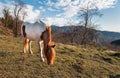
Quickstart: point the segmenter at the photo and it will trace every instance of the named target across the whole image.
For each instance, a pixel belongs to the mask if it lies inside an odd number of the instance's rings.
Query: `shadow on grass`
[[[120,74],[115,74],[117,75],[109,75],[109,78],[120,78]]]
[[[120,53],[113,53],[115,54],[111,54],[109,55],[115,57],[120,58]]]

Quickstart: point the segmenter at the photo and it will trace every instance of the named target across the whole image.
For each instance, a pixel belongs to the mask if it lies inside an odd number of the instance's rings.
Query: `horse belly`
[[[33,41],[37,41],[40,40],[40,35],[42,34],[34,33],[28,33],[27,36],[27,38]]]

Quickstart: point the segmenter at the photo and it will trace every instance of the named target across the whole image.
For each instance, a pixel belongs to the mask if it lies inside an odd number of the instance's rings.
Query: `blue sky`
[[[99,21],[102,28],[100,29],[107,30],[120,32],[120,0],[118,0],[116,5],[112,8],[107,9],[100,11],[100,12],[104,14],[102,17],[102,19],[101,17]]]
[[[24,20],[25,21],[29,22],[33,22],[39,19],[41,19],[48,24],[52,24],[59,25],[59,26],[68,25],[68,23],[76,24],[78,21],[75,17],[78,13],[80,9],[81,8],[86,7],[86,5],[90,2],[94,4],[96,4],[95,5],[103,15],[101,18],[97,18],[96,23],[100,26],[98,27],[100,30],[104,30],[111,31],[120,32],[120,0],[22,0],[25,4],[26,2],[26,6],[23,11],[27,13],[27,15]],[[2,18],[2,10],[4,7],[9,8],[11,15],[13,15],[13,12],[14,6],[11,2],[15,0],[0,0],[0,15]],[[22,17],[22,11],[20,16]],[[91,8],[94,9],[94,7]]]

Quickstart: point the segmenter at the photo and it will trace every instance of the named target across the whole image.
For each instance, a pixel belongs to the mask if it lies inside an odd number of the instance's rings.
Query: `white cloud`
[[[53,7],[57,9],[54,9],[54,11],[57,10],[55,11],[60,10],[58,11],[62,10],[60,13],[56,14],[57,15],[55,16],[60,18],[61,17],[65,19],[70,19],[76,15],[77,15],[79,11],[81,8],[86,8],[84,7],[90,6],[92,10],[93,9],[96,7],[100,10],[104,9],[111,8],[116,4],[117,0],[58,0],[57,2],[53,2],[50,0],[48,0],[48,4],[47,2],[48,6],[50,5],[49,9],[48,7],[49,11],[53,11],[52,7],[55,6]]]
[[[99,9],[104,9],[111,8],[116,4],[117,0],[103,0],[101,1],[97,0],[96,3],[96,7],[97,5]]]
[[[54,11],[56,10],[51,7],[46,8],[50,11]]]
[[[39,1],[38,2],[39,4],[43,4],[43,2]]]
[[[65,18],[70,18],[77,14],[79,10],[79,8],[80,7],[71,5],[69,6],[65,8],[64,7],[64,11],[63,16],[64,14]]]
[[[71,21],[73,24],[73,21],[69,19],[61,18],[54,17],[56,18],[47,17],[49,18],[43,18],[43,20],[46,24],[50,25],[54,25],[61,26],[69,25]]]
[[[27,14],[27,15],[24,20],[26,22],[31,22],[32,23],[39,19],[41,14],[40,10],[36,10],[38,9],[34,10],[34,7],[32,5],[28,5],[25,7],[28,7],[24,10]]]
[[[48,0],[47,3],[47,5],[52,6],[55,4],[55,3],[50,0]]]
[[[27,14],[27,15],[24,20],[25,22],[29,22],[33,23],[34,22],[38,19],[40,18],[41,12],[40,10],[36,9],[34,9],[34,6],[30,5],[26,5],[26,9],[25,7],[24,10]],[[2,12],[4,8],[10,9],[9,10],[11,15],[14,16],[14,5],[5,3],[1,3],[0,1],[0,8],[1,6],[0,11],[0,17],[3,17],[3,13]],[[22,14],[24,13],[21,13],[20,16],[22,20],[23,15]]]
[[[4,17],[3,16],[2,10],[4,9],[4,3],[3,5],[0,1],[0,17]]]
[[[56,17],[61,17],[62,14],[56,14]]]
[[[9,4],[1,3],[0,1],[0,17],[3,17],[3,9],[8,9],[9,10],[11,15],[13,14],[13,10],[10,9],[15,7],[14,6]]]
[[[59,7],[63,7],[69,5],[71,2],[71,0],[58,0],[58,2],[56,2],[55,6]]]
[[[100,10],[109,8],[113,8],[115,5],[117,1],[118,0],[73,0],[75,1],[71,0],[60,0],[53,5],[56,7],[58,8],[56,9],[61,9],[64,11],[60,13],[55,16],[60,18],[61,17],[65,18],[63,19],[67,19],[67,20],[72,18],[73,17],[78,14],[78,11],[82,8],[86,8],[84,7],[90,6],[92,10],[93,9],[96,7]],[[66,23],[64,22],[69,22],[64,20],[63,22]],[[59,22],[58,23],[59,25]]]
[[[72,2],[70,2],[74,5],[79,5],[80,1],[81,0],[75,0]]]
[[[91,6],[91,8],[97,7],[99,9],[105,9],[110,8],[114,6],[116,4],[117,0],[80,0],[80,5],[81,3],[80,7],[84,7]]]
[[[39,7],[40,12],[45,12],[47,10],[42,6]]]

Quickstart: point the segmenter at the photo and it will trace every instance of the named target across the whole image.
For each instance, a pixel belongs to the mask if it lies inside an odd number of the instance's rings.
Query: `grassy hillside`
[[[0,20],[0,37],[2,35],[9,36],[13,36],[12,32],[13,31],[8,28],[3,26],[2,22]]]
[[[50,66],[45,63],[41,62],[40,61],[38,56],[37,55],[37,47],[35,43],[36,42],[33,42],[32,49],[34,53],[34,55],[27,54],[23,54],[22,51],[23,46],[22,45],[22,38],[15,38],[11,37],[1,36],[0,39],[0,78],[120,78],[120,53],[118,52],[111,51],[106,49],[97,49],[93,47],[88,46],[86,49],[81,47],[80,45],[65,45],[60,43],[56,43],[56,49],[55,47],[57,54],[56,59],[54,64]]]

